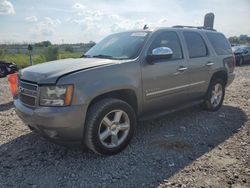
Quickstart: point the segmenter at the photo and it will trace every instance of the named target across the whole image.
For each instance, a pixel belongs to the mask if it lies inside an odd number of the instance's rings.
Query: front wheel
[[[213,79],[211,82],[206,95],[204,103],[205,109],[211,111],[216,111],[222,106],[224,98],[225,92],[225,82],[221,79]]]
[[[136,122],[136,118],[135,113],[131,106],[125,102],[119,99],[107,98],[109,99],[104,99],[92,105],[89,110],[87,114],[86,124],[85,131],[85,143],[88,147],[90,149],[95,152],[99,154],[106,155],[112,155],[117,153],[121,151],[126,147],[133,136]]]

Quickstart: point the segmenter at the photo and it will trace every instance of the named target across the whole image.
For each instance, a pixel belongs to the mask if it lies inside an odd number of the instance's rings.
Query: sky
[[[192,25],[199,26],[203,25],[203,18],[206,13],[211,12],[215,13],[215,21],[214,26],[216,30],[224,33],[227,37],[236,35],[245,34],[250,35],[250,0],[152,0],[59,0],[0,0],[0,43],[32,43],[42,41],[49,40],[53,43],[61,44],[62,43],[74,43],[94,41],[97,42],[104,37],[109,34],[127,30],[143,28],[146,23],[150,28],[161,27],[170,27],[174,25]]]

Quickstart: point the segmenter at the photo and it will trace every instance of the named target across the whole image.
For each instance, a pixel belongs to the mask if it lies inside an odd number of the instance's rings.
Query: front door
[[[151,54],[153,49],[160,47],[166,47],[170,48],[173,52],[173,56],[169,59],[154,60],[150,65],[148,62],[144,62],[142,66],[142,80],[144,100],[144,106],[143,110],[144,114],[160,111],[158,110],[166,110],[176,105],[183,104],[186,100],[186,96],[188,87],[188,83],[187,70],[188,70],[187,63],[184,58],[180,41],[177,33],[173,31],[161,31],[155,33],[152,39],[151,43],[147,51],[147,54]]]

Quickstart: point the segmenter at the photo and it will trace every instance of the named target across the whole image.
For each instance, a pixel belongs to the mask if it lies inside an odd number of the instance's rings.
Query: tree
[[[53,44],[49,41],[44,41],[36,43],[35,42],[35,46],[38,47],[48,47],[52,45]]]
[[[57,60],[59,55],[59,48],[54,46],[49,46],[45,51],[45,53],[44,53],[46,61],[50,61]]]
[[[65,48],[65,52],[69,52],[73,53],[74,51],[73,47],[72,46],[68,46]]]
[[[230,43],[235,44],[250,44],[250,37],[247,35],[245,35],[241,34],[240,36],[236,36],[230,37],[228,38],[230,42]]]
[[[231,44],[239,44],[239,38],[236,36],[232,36],[234,37],[229,37],[229,40]]]

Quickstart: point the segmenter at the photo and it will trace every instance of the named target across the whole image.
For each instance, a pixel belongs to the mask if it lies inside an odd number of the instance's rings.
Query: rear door
[[[183,35],[185,44],[185,50],[189,68],[187,72],[189,79],[189,83],[188,98],[191,100],[195,100],[203,97],[207,90],[210,79],[209,68],[210,70],[213,65],[214,67],[214,61],[215,61],[210,54],[210,53],[203,37],[200,32],[190,31],[182,31]]]

